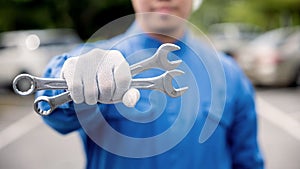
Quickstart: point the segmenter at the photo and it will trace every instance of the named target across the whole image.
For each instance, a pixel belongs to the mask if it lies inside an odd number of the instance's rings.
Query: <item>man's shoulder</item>
[[[230,56],[229,56],[222,52],[218,52],[220,60],[224,68],[225,69],[229,71],[233,71],[234,74],[234,72],[236,73],[240,73],[238,72],[242,71],[239,66],[235,59]]]
[[[235,59],[230,56],[223,54],[223,55],[221,58],[221,62],[222,62],[226,78],[227,84],[228,86],[228,84],[237,90],[242,90],[246,91],[250,93],[253,93],[253,86],[251,82],[244,72],[238,64]]]
[[[226,79],[231,81],[232,83],[232,80],[238,80],[237,76],[241,76],[239,75],[242,74],[242,71],[234,58],[231,57],[222,52],[218,51],[214,46],[214,45],[208,42],[203,40],[203,38],[195,37],[193,37],[189,39],[188,44],[190,49],[192,49],[195,53],[201,57],[202,61],[207,68],[208,66],[210,70],[214,70],[218,69],[219,73],[221,68],[224,73],[225,73],[226,77]]]

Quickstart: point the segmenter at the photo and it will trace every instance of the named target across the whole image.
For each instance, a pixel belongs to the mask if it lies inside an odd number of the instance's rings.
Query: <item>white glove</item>
[[[116,50],[108,50],[94,49],[84,54],[77,57],[73,57],[66,60],[62,68],[61,74],[61,78],[65,79],[67,83],[72,98],[75,103],[79,104],[84,102],[90,105],[96,104],[98,102],[108,104],[122,102],[129,107],[134,107],[140,97],[140,94],[138,90],[134,88],[130,88],[131,80],[132,79],[129,65],[120,52]]]

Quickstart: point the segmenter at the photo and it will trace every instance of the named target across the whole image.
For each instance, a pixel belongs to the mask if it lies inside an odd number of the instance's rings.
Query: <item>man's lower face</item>
[[[179,28],[181,27],[182,23],[181,19],[178,18],[178,17],[166,14],[160,13],[154,13],[150,14],[147,14],[143,16],[143,22],[150,32],[155,33],[167,35],[170,35]]]

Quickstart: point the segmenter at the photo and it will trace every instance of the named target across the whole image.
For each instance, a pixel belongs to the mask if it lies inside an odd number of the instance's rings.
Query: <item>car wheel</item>
[[[300,69],[299,67],[292,81],[288,86],[289,87],[295,87],[300,86]]]

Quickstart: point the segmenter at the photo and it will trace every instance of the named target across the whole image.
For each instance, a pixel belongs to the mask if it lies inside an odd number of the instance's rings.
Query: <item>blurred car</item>
[[[295,86],[299,85],[300,77],[300,27],[291,27],[287,28],[282,28],[270,31],[258,37],[247,45],[239,51],[237,57],[237,61],[245,72],[253,82],[255,85],[274,86]]]
[[[56,55],[63,53],[73,48],[81,42],[81,40],[77,34],[71,29],[48,29],[46,30],[28,30],[16,31],[4,32],[0,34],[0,86],[3,87],[10,86],[15,76],[21,73],[27,73],[31,74],[35,76],[41,76],[45,67],[51,58]]]
[[[255,38],[261,33],[261,29],[257,26],[249,24],[243,23],[220,23],[218,24],[214,24],[210,27],[208,31],[209,37],[216,48],[217,50],[222,51],[227,54],[233,57],[235,57],[236,51],[242,46]]]

